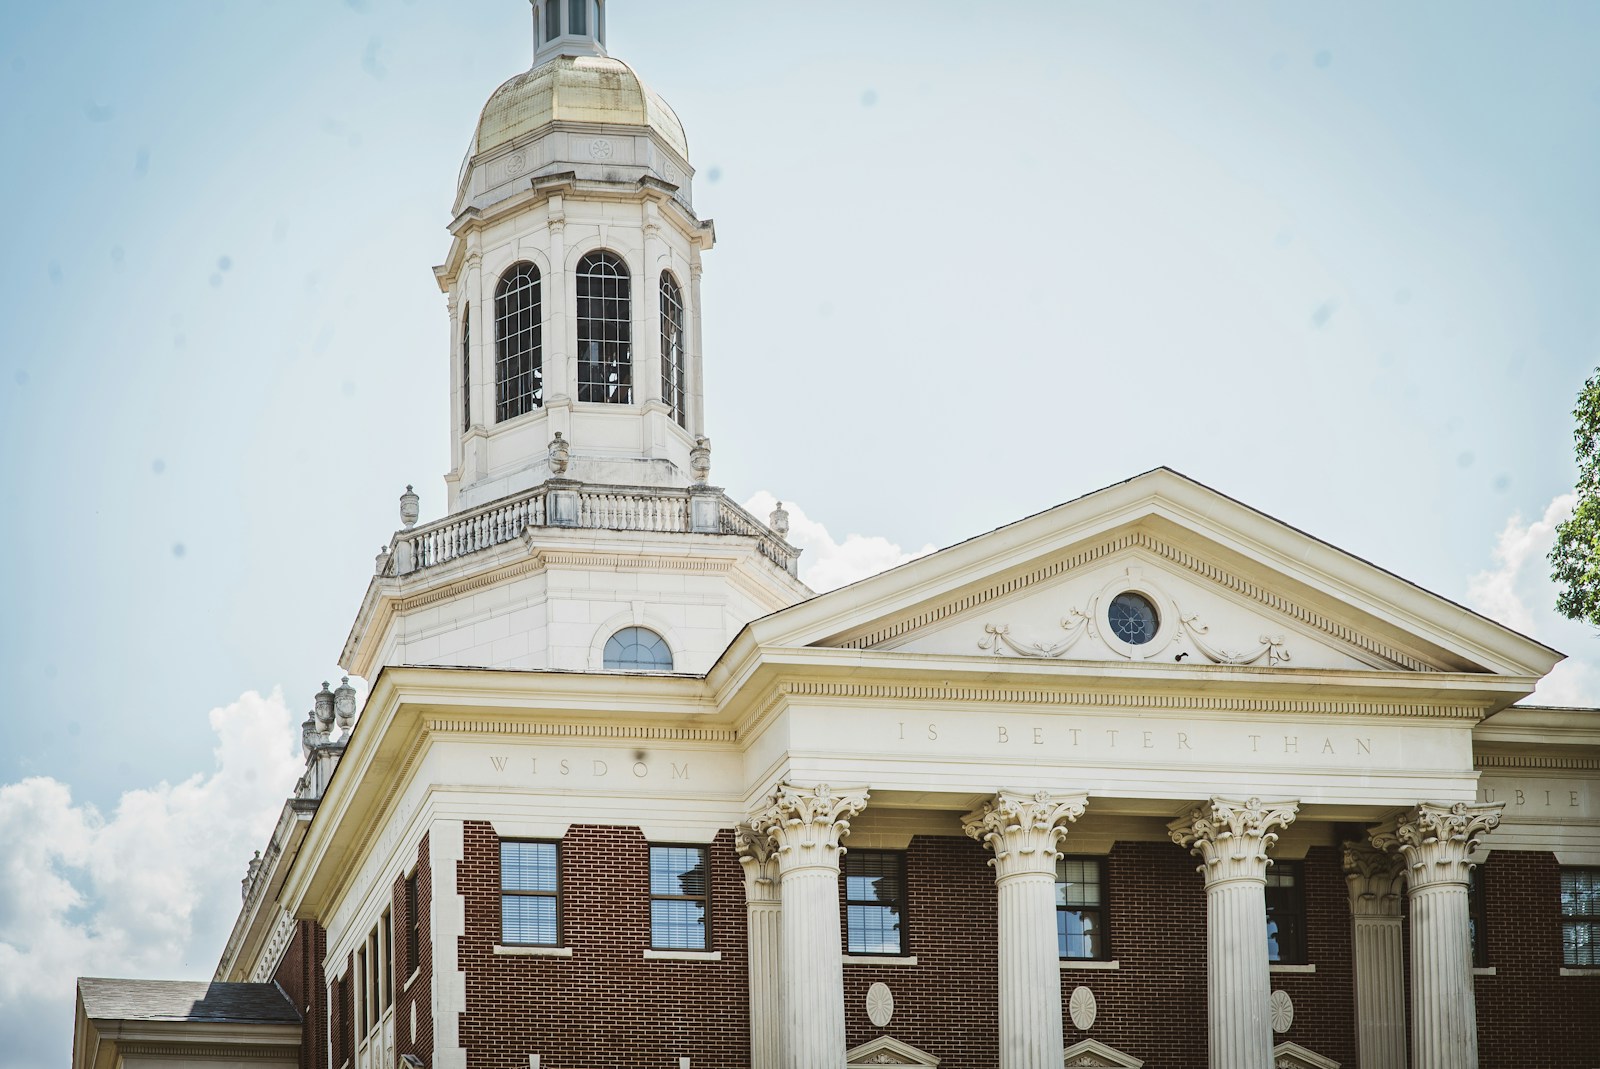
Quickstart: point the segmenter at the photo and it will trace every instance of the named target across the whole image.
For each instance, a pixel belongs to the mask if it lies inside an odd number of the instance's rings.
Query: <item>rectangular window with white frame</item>
[[[1107,919],[1106,858],[1065,856],[1057,860],[1055,885],[1058,955],[1063,960],[1107,960],[1110,954]]]
[[[1600,968],[1600,867],[1563,867],[1560,871],[1560,906],[1562,929],[1563,966]]]
[[[559,908],[559,848],[555,842],[512,840],[501,840],[500,847],[501,943],[508,946],[558,946],[560,937]]]

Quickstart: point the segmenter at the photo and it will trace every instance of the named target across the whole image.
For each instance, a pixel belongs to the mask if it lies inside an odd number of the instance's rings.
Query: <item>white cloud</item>
[[[784,506],[790,517],[789,542],[804,551],[800,559],[800,578],[813,589],[822,592],[840,587],[933,552],[937,547],[928,544],[919,549],[908,551],[880,536],[865,536],[854,533],[847,534],[842,542],[834,539],[823,524],[809,518],[801,507],[791,501]],[[765,520],[774,509],[777,499],[765,490],[756,493],[743,505],[752,514]]]
[[[1467,600],[1479,612],[1570,654],[1539,685],[1530,702],[1558,705],[1600,705],[1600,640],[1588,626],[1568,620],[1555,613],[1556,589],[1549,577],[1548,552],[1553,544],[1556,526],[1571,515],[1577,496],[1569,492],[1552,499],[1540,518],[1530,522],[1517,515],[1510,517],[1500,533],[1493,552],[1494,566],[1468,579]]]
[[[265,698],[252,691],[209,715],[217,740],[214,772],[124,793],[109,818],[90,805],[73,804],[71,787],[48,776],[0,786],[0,999],[0,1034],[9,1037],[5,1064],[23,1069],[65,1065],[71,1045],[74,980],[79,975],[209,979],[240,903],[240,880],[251,852],[264,846],[299,773],[296,720],[277,691]]]

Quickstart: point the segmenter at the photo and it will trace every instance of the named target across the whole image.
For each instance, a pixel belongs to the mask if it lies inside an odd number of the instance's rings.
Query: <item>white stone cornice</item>
[[[963,829],[968,836],[981,842],[994,853],[988,864],[995,868],[997,882],[1025,873],[1047,873],[1054,877],[1059,842],[1067,833],[1067,826],[1086,811],[1087,793],[1054,794],[1044,791],[1029,793],[1001,791],[982,806],[964,817]]]
[[[1412,891],[1443,884],[1466,886],[1470,869],[1476,863],[1470,858],[1483,836],[1498,826],[1505,803],[1470,804],[1459,802],[1449,806],[1432,803],[1422,803],[1371,830],[1371,840],[1376,849],[1396,852],[1403,857],[1408,885]]]
[[[1295,819],[1299,803],[1290,800],[1265,802],[1255,797],[1244,801],[1213,797],[1207,804],[1196,806],[1168,824],[1170,838],[1203,860],[1198,869],[1203,875],[1207,886],[1237,879],[1264,881],[1271,848],[1278,838],[1277,829],[1287,828]]]
[[[1404,888],[1404,864],[1402,858],[1397,855],[1360,842],[1348,842],[1343,845],[1343,867],[1349,891],[1351,913],[1355,916],[1398,917]]]
[[[746,896],[748,903],[767,902],[775,903],[779,901],[779,878],[776,847],[770,835],[759,832],[751,824],[740,824],[735,829],[735,845],[744,872]]]
[[[786,874],[797,869],[823,867],[837,872],[843,851],[841,840],[849,833],[849,820],[865,808],[869,795],[865,787],[834,788],[826,783],[810,788],[785,782],[779,785],[767,806],[751,816],[750,823],[756,834],[766,836],[775,848],[780,874]]]

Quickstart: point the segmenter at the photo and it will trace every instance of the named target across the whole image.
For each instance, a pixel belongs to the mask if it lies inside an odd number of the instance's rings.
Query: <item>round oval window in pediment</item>
[[[1146,644],[1153,640],[1159,627],[1159,616],[1152,602],[1142,595],[1131,591],[1126,591],[1113,598],[1108,609],[1108,623],[1112,633],[1121,641],[1134,646]]]

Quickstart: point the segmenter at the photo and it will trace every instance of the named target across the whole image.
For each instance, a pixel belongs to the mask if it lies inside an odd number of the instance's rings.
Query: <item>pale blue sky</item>
[[[781,3],[611,1],[611,46],[673,104],[689,131],[699,210],[719,223],[705,275],[707,406],[717,477],[739,499],[769,489],[833,530],[941,546],[1163,463],[1450,597],[1493,608],[1496,586],[1527,592],[1523,625],[1572,654],[1593,655],[1588,630],[1555,623],[1538,583],[1538,521],[1573,480],[1568,410],[1600,347],[1600,7],[1592,3]],[[445,256],[452,188],[479,106],[531,56],[526,0],[59,3],[0,6],[0,197],[10,207],[0,304],[0,451],[3,455],[0,784],[49,775],[108,812],[127,791],[213,769],[210,710],[280,684],[298,715],[336,659],[405,483],[416,483],[427,519],[442,509],[449,415],[446,312],[429,269]]]

